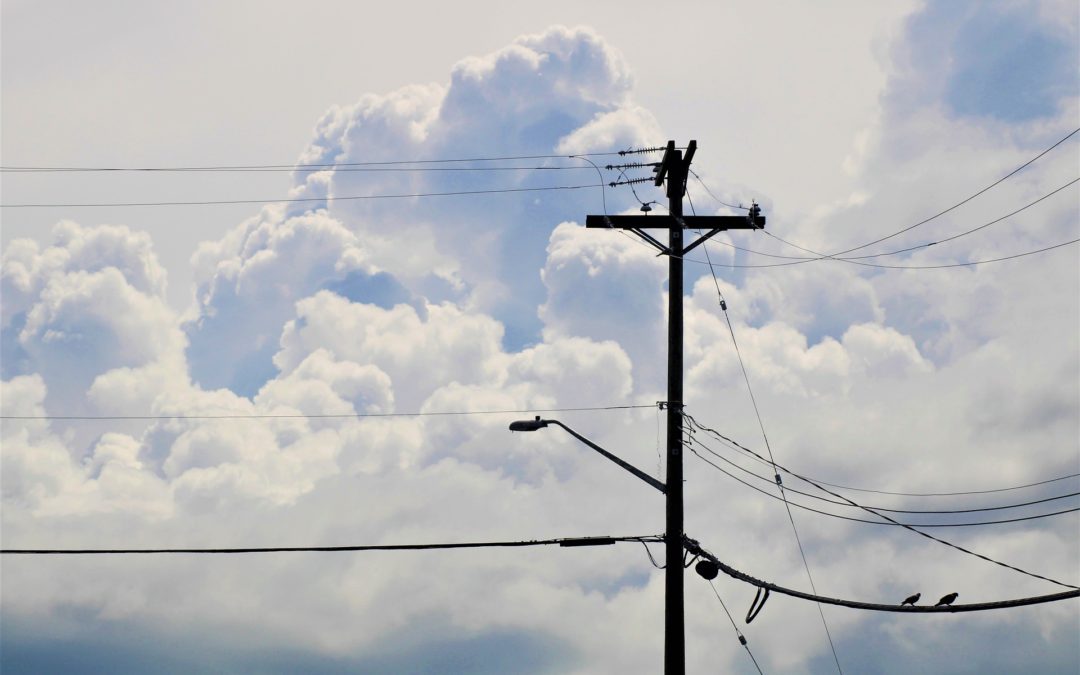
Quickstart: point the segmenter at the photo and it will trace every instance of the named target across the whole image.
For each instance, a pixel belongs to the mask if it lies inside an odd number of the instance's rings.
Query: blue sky
[[[3,209],[0,397],[4,416],[119,416],[294,415],[281,419],[11,420],[0,425],[3,547],[327,545],[660,533],[663,501],[557,432],[509,435],[506,415],[303,420],[295,415],[507,410],[653,404],[664,397],[665,261],[629,238],[581,227],[586,213],[638,211],[626,188],[382,200],[323,200],[342,196],[596,184],[596,171],[570,155],[697,139],[691,195],[697,214],[733,213],[725,204],[762,203],[772,234],[818,252],[848,249],[915,223],[988,185],[1079,127],[1077,8],[1070,3],[687,3],[679,6],[681,54],[667,54],[652,5],[547,3],[542,8],[466,2],[454,15],[417,22],[418,7],[386,7],[373,14],[345,2],[302,8],[282,3],[98,4],[4,1],[2,150],[5,166],[186,166],[272,164],[289,167],[407,159],[560,155],[517,162],[551,171],[3,174],[3,204],[269,199],[265,204],[176,207]],[[718,280],[696,255],[686,274],[686,400],[694,417],[755,449],[765,449],[715,290],[722,290],[777,462],[833,482],[899,492],[939,492],[1012,486],[1077,472],[1080,467],[1080,283],[1075,245],[1016,260],[967,268],[885,269],[830,262],[754,268],[800,252],[761,233],[732,232],[708,247]],[[662,663],[663,578],[636,544],[594,549],[270,556],[2,560],[2,670],[87,672],[654,673]],[[895,616],[824,610],[847,673],[1061,672],[1080,665],[1080,607],[1075,601],[978,615]],[[890,603],[914,592],[975,602],[1055,592],[1056,588],[903,532],[794,512],[818,590],[827,595]],[[785,586],[808,587],[784,507],[687,456],[687,532],[733,566]],[[1014,217],[944,244],[874,261],[905,266],[945,265],[1016,254],[1077,238],[1076,184]],[[1075,178],[1080,145],[1074,136],[1023,172],[951,213],[863,251],[872,254],[938,241],[1009,213]],[[1008,525],[934,530],[948,540],[1042,574],[1075,584],[1080,552],[1076,513]],[[778,596],[745,632],[766,673],[836,671],[815,606]],[[648,472],[662,475],[662,417],[649,409],[559,413],[559,418]],[[687,576],[687,671],[753,672],[709,588]],[[893,508],[968,508],[1071,492],[1075,479],[1010,493],[924,500],[873,495],[865,501]],[[720,578],[716,588],[738,616],[754,589]],[[642,200],[663,200],[662,192],[644,185]]]

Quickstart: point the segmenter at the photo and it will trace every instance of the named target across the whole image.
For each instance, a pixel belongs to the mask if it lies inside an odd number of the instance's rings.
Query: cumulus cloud
[[[505,426],[523,413],[459,415],[453,413],[655,402],[663,396],[667,261],[628,236],[580,227],[582,215],[602,208],[597,195],[578,191],[507,200],[333,200],[267,208],[195,252],[196,304],[181,318],[163,303],[166,280],[148,236],[120,227],[59,224],[52,245],[5,241],[3,268],[2,511],[5,546],[288,545],[509,539],[606,533],[651,534],[663,529],[661,497],[557,429],[511,436]],[[898,492],[1007,486],[1074,472],[1076,459],[1078,290],[1073,261],[1051,254],[1036,264],[926,272],[864,268],[829,260],[772,269],[725,267],[762,262],[752,253],[712,244],[717,283],[704,265],[688,264],[686,308],[686,401],[692,414],[757,450],[765,445],[741,373],[745,364],[777,461],[836,482]],[[110,635],[130,628],[211,642],[250,667],[253,653],[284,649],[304,663],[392,664],[461,644],[496,655],[513,646],[561,672],[652,672],[659,659],[663,582],[642,551],[620,546],[596,550],[273,557],[259,559],[166,559],[139,567],[4,559],[5,628],[31,626],[56,643],[91,626]],[[338,163],[341,169],[296,173],[293,196],[313,198],[540,185],[547,176],[345,171],[348,163],[501,154],[570,154],[656,141],[660,125],[634,101],[630,68],[593,30],[556,27],[454,66],[446,83],[413,86],[333,108],[321,118],[298,166]],[[865,132],[856,194],[795,223],[771,215],[784,195],[764,195],[771,230],[818,251],[858,244],[922,218],[927,208],[1033,156],[1075,108],[1066,92],[1002,136],[1000,111],[971,114],[942,91],[910,83],[936,76],[916,59],[893,74],[880,126]],[[954,590],[972,601],[1047,591],[1046,586],[886,527],[838,521],[795,510],[819,591],[877,601]],[[740,568],[785,585],[806,588],[784,508],[687,454],[687,532]],[[1067,520],[1044,520],[998,530],[956,528],[946,538],[1068,582],[1076,567],[1076,533]],[[750,638],[769,672],[813,672],[829,658],[813,606],[773,599]],[[649,473],[662,476],[661,418],[655,410],[550,413]],[[1075,204],[1052,202],[1029,221],[987,229],[967,244],[884,258],[906,264],[964,261],[1067,234],[1075,224]],[[866,644],[905,659],[957,623],[912,623],[827,612],[845,663],[872,664]],[[1076,611],[1056,606],[1052,615],[1025,611],[965,625],[963,653],[994,649],[993,636],[1016,633],[1066,662]],[[1039,192],[1069,158],[1055,154],[978,204],[895,240],[897,247],[950,233]],[[688,578],[689,670],[739,663],[738,644],[718,644],[712,594]],[[157,417],[94,427],[29,417],[83,412]],[[725,243],[799,255],[747,232]],[[927,7],[896,50],[918,47],[920,22],[947,10]],[[592,167],[550,172],[569,184],[594,182]],[[876,504],[905,509],[922,505],[898,495],[873,495]],[[728,458],[769,478],[770,470],[715,445]],[[979,33],[979,21],[952,17],[954,29]],[[721,580],[724,597],[745,598],[746,588]],[[631,201],[609,194],[610,212],[625,212]]]
[[[649,113],[633,102],[630,72],[620,54],[590,29],[554,27],[540,34],[524,36],[490,55],[465,59],[453,68],[448,84],[405,88],[383,96],[367,96],[353,106],[332,110],[320,124],[306,159],[344,163],[475,156],[475,148],[492,148],[488,156],[569,154],[656,142],[659,127]],[[329,211],[360,232],[376,258],[387,261],[387,271],[432,300],[466,297],[478,308],[493,314],[507,325],[507,345],[520,346],[537,340],[540,327],[534,308],[544,295],[537,273],[544,263],[544,246],[552,224],[602,206],[594,190],[535,194],[534,200],[465,200],[450,198],[417,202],[334,201]],[[573,167],[565,171],[497,172],[466,177],[455,171],[378,174],[338,169],[328,177],[299,174],[296,195],[329,194],[340,196],[596,184],[595,172],[583,161],[535,159],[518,164]],[[401,252],[401,241],[411,241],[408,252]]]
[[[3,254],[4,326],[3,375],[7,377],[24,374],[40,374],[48,388],[49,406],[74,412],[87,410],[85,394],[98,379],[142,368],[166,368],[179,375],[185,340],[176,323],[176,317],[165,301],[165,273],[154,254],[149,236],[124,227],[104,226],[89,229],[64,220],[53,229],[53,244],[42,250],[30,240],[16,240]]]

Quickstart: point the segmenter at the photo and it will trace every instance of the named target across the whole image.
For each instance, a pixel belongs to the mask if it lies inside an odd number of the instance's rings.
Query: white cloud
[[[597,194],[556,200],[339,202],[263,210],[193,255],[199,302],[183,322],[162,303],[166,285],[149,236],[121,228],[60,225],[53,246],[4,242],[4,416],[78,412],[160,415],[167,418],[114,424],[5,419],[1,430],[5,546],[285,545],[514,539],[582,534],[649,534],[663,529],[660,495],[556,429],[510,435],[506,423],[526,413],[364,417],[390,413],[523,410],[656,401],[663,396],[666,261],[630,238],[573,224],[597,206]],[[834,262],[717,273],[776,460],[835,482],[898,491],[1008,486],[1073,471],[1079,402],[1075,265],[1067,252],[1021,263],[937,272],[867,270]],[[132,620],[153,634],[209,636],[241,651],[297,650],[307,657],[376,658],[391,650],[421,653],[449,640],[490,639],[504,647],[515,630],[557,654],[559,672],[653,672],[659,660],[663,582],[636,545],[592,549],[380,554],[155,560],[140,567],[4,559],[4,621],[43,618],[62,629],[120,631]],[[635,102],[628,64],[592,30],[555,28],[455,66],[448,83],[408,87],[326,112],[301,160],[307,164],[512,153],[571,153],[655,141],[660,125]],[[889,99],[854,168],[859,197],[828,204],[799,224],[770,216],[770,230],[822,251],[887,234],[1032,156],[1069,116],[1011,126],[945,114],[932,97],[902,117]],[[839,521],[794,511],[821,592],[875,600],[958,591],[971,601],[1047,591],[1045,585],[892,529]],[[687,532],[739,568],[785,585],[805,588],[805,574],[782,507],[687,456]],[[866,664],[879,639],[889,657],[910,657],[939,633],[966,637],[962,650],[1000,655],[1026,640],[1058,659],[1071,643],[1053,625],[1076,625],[1076,610],[1061,606],[958,623],[879,619],[827,610],[844,663]],[[691,414],[758,450],[764,446],[711,279],[699,277],[686,298],[686,397]],[[960,528],[942,534],[978,551],[1069,581],[1076,568],[1076,531],[1065,517],[996,529]],[[776,597],[747,633],[767,672],[806,672],[829,660],[815,608]],[[1072,231],[1076,210],[1066,199],[1017,222],[895,261],[952,261],[1010,251]],[[656,410],[551,414],[653,475],[662,432]],[[340,172],[297,173],[294,196],[317,196],[450,189],[464,184],[460,175]],[[896,239],[898,246],[954,232],[1037,194],[1074,155],[1055,155],[966,210]],[[690,672],[739,664],[746,656],[733,639],[718,641],[718,609],[701,581],[687,578]],[[755,263],[759,257],[713,246],[714,263]],[[739,234],[729,242],[791,254],[761,237]],[[875,494],[867,503],[916,509],[922,502]],[[537,178],[481,178],[480,187],[524,185]],[[724,597],[743,603],[749,590],[721,580]],[[964,665],[950,654],[939,654],[941,670]],[[631,204],[621,193],[608,204],[613,214]],[[728,454],[767,477],[770,470]]]

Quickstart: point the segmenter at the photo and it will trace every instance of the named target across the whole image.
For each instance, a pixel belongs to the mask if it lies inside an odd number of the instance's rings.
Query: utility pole
[[[654,179],[655,185],[660,187],[666,179],[669,216],[624,216],[588,215],[585,227],[628,230],[669,258],[668,388],[667,401],[663,404],[667,411],[666,525],[665,634],[664,675],[685,675],[685,652],[683,538],[683,417],[683,256],[719,232],[732,229],[756,229],[764,226],[765,221],[755,205],[748,216],[683,216],[682,204],[691,162],[696,150],[696,141],[690,140],[685,153],[669,140]],[[688,228],[705,230],[705,234],[686,247],[683,242],[683,231]],[[669,238],[667,247],[644,230],[656,228],[668,229]]]

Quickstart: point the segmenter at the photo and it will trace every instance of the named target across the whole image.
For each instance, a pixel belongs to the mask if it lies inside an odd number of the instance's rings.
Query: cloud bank
[[[593,189],[509,197],[319,201],[267,207],[193,253],[197,303],[181,317],[164,303],[166,280],[150,235],[131,227],[58,223],[50,246],[10,240],[3,250],[3,415],[147,415],[156,419],[107,421],[5,419],[2,429],[4,547],[333,545],[658,533],[664,528],[660,498],[556,431],[510,436],[507,415],[364,417],[391,413],[518,410],[654,403],[664,397],[665,262],[633,239],[580,226],[602,203]],[[778,461],[840,483],[893,491],[939,491],[1027,483],[1076,471],[1080,374],[1074,250],[999,265],[931,271],[868,268],[828,261],[775,268],[728,267],[776,261],[723,245],[798,256],[760,234],[722,238],[709,250],[719,278],[690,261],[686,302],[687,401],[692,415],[757,449],[763,445],[716,292],[722,292]],[[641,550],[620,546],[605,549],[205,558],[3,560],[4,669],[39,670],[93,641],[89,663],[132,668],[156,655],[177,672],[194,668],[395,672],[655,672],[660,662],[663,582]],[[1076,29],[1006,6],[978,6],[961,15],[949,6],[922,9],[894,46],[881,117],[850,164],[861,178],[857,195],[769,227],[813,250],[840,250],[894,231],[1032,157],[1076,118],[1075,66],[1058,60],[1057,44],[1076,44]],[[555,27],[454,66],[446,84],[414,85],[326,111],[296,168],[336,163],[338,170],[296,171],[291,196],[320,198],[594,183],[593,168],[516,172],[364,172],[356,162],[477,156],[568,155],[663,141],[661,125],[634,101],[630,64],[592,29]],[[976,617],[874,617],[826,609],[844,666],[860,672],[1010,671],[1021,654],[1049,668],[1077,662],[1075,605],[1063,604]],[[892,529],[795,513],[819,590],[828,595],[882,600],[955,591],[971,602],[1053,591],[1045,585]],[[687,531],[733,565],[787,586],[807,585],[783,507],[687,456]],[[964,240],[880,260],[903,265],[966,262],[1055,243],[1076,230],[1075,192]],[[1071,583],[1077,567],[1075,514],[996,528],[947,528],[943,537]],[[832,664],[814,607],[778,598],[746,633],[768,672],[825,672]],[[963,210],[888,242],[898,248],[959,232],[1035,198],[1068,171],[1075,142]],[[659,413],[643,410],[560,414],[566,422],[650,473],[661,474]],[[1049,54],[1015,47],[1048,71],[1023,107],[993,96],[1006,64],[975,59],[976,39],[1022,20],[1029,35],[1047,35]],[[710,590],[688,577],[688,671],[746,667],[745,653],[723,630]],[[953,65],[946,75],[918,49],[939,44]],[[737,604],[750,599],[746,587],[718,581],[720,593]],[[611,213],[634,207],[633,198],[621,192],[606,195]],[[874,504],[915,509],[913,501],[874,494]],[[529,166],[573,166],[573,161],[538,157]],[[197,644],[204,658],[173,647]],[[700,212],[728,212],[706,202]]]

